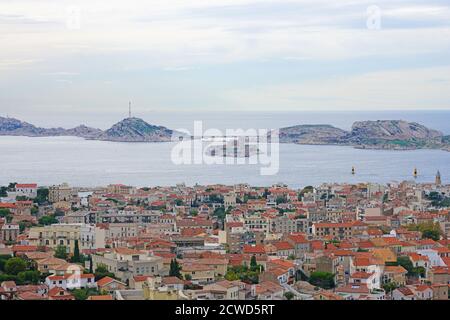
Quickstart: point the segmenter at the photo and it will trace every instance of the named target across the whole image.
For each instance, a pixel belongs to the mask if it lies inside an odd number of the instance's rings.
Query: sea
[[[362,182],[383,183],[413,180],[420,182],[433,182],[437,171],[441,173],[443,183],[450,183],[450,152],[438,150],[418,150],[404,151],[356,149],[352,147],[280,144],[276,174],[262,175],[262,169],[268,164],[254,163],[235,164],[174,163],[172,153],[177,144],[173,142],[159,143],[126,143],[86,140],[75,137],[22,137],[0,136],[0,186],[11,182],[28,183],[34,182],[46,186],[65,182],[78,187],[93,187],[119,183],[141,187],[168,186],[183,183],[187,185],[204,184],[229,184],[246,183],[257,186],[269,186],[281,182],[293,188],[299,188],[309,185],[315,186],[324,183],[353,183]],[[399,119],[416,122],[450,135],[450,111],[402,111],[373,112],[203,112],[149,112],[135,115],[150,123],[177,129],[193,130],[194,121],[201,121],[204,130],[213,128],[224,131],[228,129],[272,129],[300,124],[330,124],[348,131],[354,121]],[[106,115],[96,118],[95,125],[104,129],[122,119]],[[64,124],[53,118],[54,123],[47,123],[48,127]],[[414,167],[418,172],[418,177],[413,177]],[[355,167],[355,175],[350,171]]]

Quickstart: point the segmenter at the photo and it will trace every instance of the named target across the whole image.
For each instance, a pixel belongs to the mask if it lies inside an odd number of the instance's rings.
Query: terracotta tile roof
[[[287,237],[294,242],[296,244],[301,244],[308,243],[308,241],[305,237],[304,235],[300,234],[292,234]]]
[[[278,292],[283,291],[283,286],[282,288],[279,284],[269,281],[264,281],[255,286],[255,293],[258,295],[265,294],[269,294]]]
[[[52,281],[66,280],[74,276],[73,274],[67,274],[63,275],[56,275],[48,276],[47,278]],[[80,274],[79,277],[83,279],[84,278],[94,278],[96,277],[92,274]]]
[[[418,244],[423,245],[434,245],[432,246],[436,245],[436,242],[434,240],[430,239],[423,239],[416,241]]]
[[[15,186],[16,190],[18,188],[37,188],[37,184],[33,183],[29,184],[16,184]]]
[[[291,261],[279,259],[274,259],[269,261],[270,264],[274,264],[282,267],[285,268],[289,269],[294,267],[294,263]]]
[[[413,296],[414,294],[410,288],[406,287],[401,287],[396,289],[397,290],[405,296]]]
[[[384,272],[386,273],[390,273],[405,274],[407,273],[407,271],[404,267],[400,266],[385,266],[384,268]]]
[[[100,287],[104,286],[112,282],[116,281],[118,281],[110,277],[106,276],[101,279],[97,281],[97,285]]]
[[[362,284],[348,284],[348,285],[341,287],[340,287],[335,290],[336,292],[349,293],[369,294],[370,292],[370,291],[367,286],[368,285]]]
[[[133,278],[135,282],[143,282],[147,280],[147,278],[151,277],[153,276],[147,275],[137,275],[139,276],[134,276]]]
[[[265,254],[265,247],[262,245],[244,245],[243,252],[245,254]]]
[[[16,281],[4,281],[1,283],[1,287],[5,288],[10,289],[16,288],[17,286],[15,282]]]
[[[273,243],[273,244],[277,250],[290,250],[294,249],[293,245],[286,241],[280,241]]]
[[[428,257],[427,256],[423,256],[415,252],[412,252],[407,254],[413,262],[422,261],[429,261]]]
[[[417,291],[418,291],[422,292],[428,290],[432,290],[432,287],[427,285],[421,284],[422,285],[418,285],[413,288]]]
[[[49,298],[45,295],[43,295],[33,292],[29,291],[25,291],[18,294],[18,298],[22,299],[23,300],[46,300]]]
[[[166,285],[179,285],[184,284],[184,281],[176,277],[170,276],[168,277],[163,277],[162,279],[162,283]]]
[[[351,274],[351,278],[356,279],[366,279],[370,278],[373,274],[374,273],[360,272],[353,272],[355,273]]]
[[[203,271],[210,271],[214,270],[214,268],[208,265],[202,264],[184,264],[183,263],[181,272]]]
[[[113,300],[113,299],[112,295],[92,295],[94,296],[89,296],[87,300],[102,301],[106,301]]]
[[[144,252],[139,250],[127,248],[123,247],[124,248],[115,248],[114,251],[119,254],[126,255],[134,255],[143,254]]]

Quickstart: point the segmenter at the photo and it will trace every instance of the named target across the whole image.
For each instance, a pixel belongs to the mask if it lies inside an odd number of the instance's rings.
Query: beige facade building
[[[130,281],[133,277],[147,275],[145,276],[162,275],[167,275],[169,271],[164,266],[162,257],[154,256],[146,252],[127,248],[117,248],[112,251],[107,252],[102,255],[97,254],[92,255],[93,267],[94,272],[100,265],[104,265],[111,272],[123,281]]]
[[[29,235],[30,243],[40,246],[46,246],[55,249],[59,246],[66,246],[67,250],[69,254],[74,252],[75,245],[75,241],[78,240],[79,250],[88,249],[96,249],[105,247],[105,230],[90,225],[78,223],[73,224],[53,224],[48,226],[32,228]]]
[[[49,187],[49,202],[53,203],[60,202],[64,202],[71,201],[71,200],[73,196],[73,189],[67,184],[65,183],[63,184]]]
[[[0,229],[0,241],[3,242],[15,242],[19,234],[19,225],[15,224],[4,224]]]

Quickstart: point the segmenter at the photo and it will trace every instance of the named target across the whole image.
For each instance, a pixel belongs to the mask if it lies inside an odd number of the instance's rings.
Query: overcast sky
[[[167,0],[156,1],[80,0],[75,1],[55,0],[0,0],[0,115],[8,115],[30,121],[40,116],[72,116],[80,120],[95,114],[124,112],[131,98],[135,112],[189,110],[227,111],[231,110],[260,111],[436,109],[450,109],[450,1],[425,0],[421,1],[289,0]]]

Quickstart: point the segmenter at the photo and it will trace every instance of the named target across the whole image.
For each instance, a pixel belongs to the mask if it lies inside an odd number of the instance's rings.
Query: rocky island
[[[166,142],[171,141],[174,131],[162,126],[157,126],[149,124],[140,118],[132,117],[123,120],[117,123],[94,139],[98,140],[124,142]]]
[[[127,118],[115,124],[109,129],[105,131],[83,125],[71,129],[57,128],[45,128],[37,127],[29,123],[21,121],[17,119],[11,118],[0,117],[0,136],[21,136],[38,137],[61,136],[74,136],[92,140],[114,141],[121,142],[162,142],[171,141],[172,137],[176,132],[165,127],[152,125],[141,119],[133,117]]]
[[[378,149],[406,150],[426,148],[450,151],[450,135],[445,136],[440,132],[426,127],[418,123],[399,120],[379,120],[375,121],[359,121],[354,123],[350,132],[327,124],[309,125],[298,125],[279,129],[281,143],[307,144],[318,145],[335,145],[352,146],[357,148]],[[69,129],[59,128],[43,128],[12,118],[0,117],[0,135],[38,137],[61,136],[74,136],[92,140],[123,142],[167,142],[172,140],[174,136],[185,136],[180,133],[162,126],[152,125],[139,118],[133,117],[126,118],[115,124],[109,129],[104,131],[100,129],[88,127],[84,125]]]
[[[355,122],[352,126],[351,131],[347,131],[328,125],[299,125],[280,129],[280,142],[285,143],[307,144],[338,145],[353,146],[357,148],[380,149],[407,150],[424,148],[439,149],[450,151],[450,136],[445,136],[440,132],[436,130],[430,129],[418,123],[399,120],[378,120],[376,121],[361,121]]]

